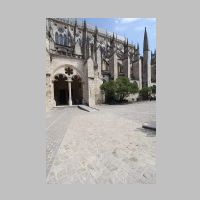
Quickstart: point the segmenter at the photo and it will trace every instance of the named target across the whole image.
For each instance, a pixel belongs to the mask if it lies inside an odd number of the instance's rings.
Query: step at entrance
[[[78,109],[79,108],[88,112],[91,112],[98,111],[98,109],[94,108],[84,105],[78,105]]]

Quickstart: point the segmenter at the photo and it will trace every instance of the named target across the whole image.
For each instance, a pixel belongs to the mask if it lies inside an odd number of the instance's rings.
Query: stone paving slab
[[[66,130],[58,148],[55,155],[47,177],[47,183],[52,184],[73,184],[77,183],[88,184],[121,184],[144,183],[156,183],[156,165],[155,150],[156,138],[155,136],[147,137],[148,130],[142,131],[141,127],[145,120],[155,120],[155,102],[151,102],[147,104],[135,104],[120,106],[107,106],[105,105],[99,106],[99,112],[83,112],[80,110],[75,110],[71,112],[67,109],[62,111],[70,116],[70,121],[66,118],[62,118],[63,124],[66,124],[66,119],[68,121]],[[55,123],[55,129],[60,125]]]
[[[46,174],[48,177],[48,174],[54,160],[56,154],[64,137],[66,131],[69,123],[70,123],[72,113],[73,113],[73,117],[79,110],[78,111],[77,107],[61,107],[52,110],[45,115],[47,115],[46,124]]]

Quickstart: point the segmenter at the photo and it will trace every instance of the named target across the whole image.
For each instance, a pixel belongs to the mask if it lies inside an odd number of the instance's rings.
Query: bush
[[[116,96],[117,100],[121,102],[125,100],[125,98],[129,96],[130,94],[134,94],[138,92],[138,86],[136,82],[135,83],[131,83],[127,77],[119,77],[121,78],[117,78],[115,83],[116,85]]]
[[[156,85],[154,85],[150,87],[151,92],[152,94],[156,94]]]
[[[104,82],[101,86],[100,88],[105,92],[105,100],[107,103],[111,103],[114,102],[115,98],[116,86],[114,81],[110,81],[108,82]]]
[[[139,95],[142,99],[143,100],[148,100],[150,96],[151,91],[150,87],[145,86],[139,91]]]
[[[115,80],[117,81],[112,81],[106,82],[101,85],[101,89],[105,92],[106,101],[107,103],[122,102],[124,101],[126,97],[127,97],[131,94],[137,93],[138,91],[138,86],[136,82],[132,83],[131,83],[127,77],[120,77]]]

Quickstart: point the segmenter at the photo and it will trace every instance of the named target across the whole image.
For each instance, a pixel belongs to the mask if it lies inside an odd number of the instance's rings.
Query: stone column
[[[138,62],[139,76],[139,89],[142,89],[142,62],[140,58],[139,58]]]
[[[51,97],[52,103],[52,107],[56,106],[56,103],[54,93],[54,84],[55,80],[52,80],[51,85]]]
[[[72,102],[71,91],[71,83],[72,81],[71,77],[68,77],[68,81],[67,79],[68,84],[69,98],[68,103],[69,101],[69,106],[72,106]]]

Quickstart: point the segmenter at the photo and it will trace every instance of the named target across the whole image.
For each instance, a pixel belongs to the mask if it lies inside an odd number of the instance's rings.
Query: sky
[[[129,43],[133,42],[133,44],[135,44],[139,43],[140,51],[141,55],[143,55],[143,45],[144,31],[145,27],[147,28],[147,32],[149,41],[149,44],[150,50],[154,51],[156,48],[156,18],[85,18],[83,19],[78,19],[81,20],[81,21],[85,19],[87,23],[88,23],[99,28],[101,28],[108,31],[109,32],[113,32],[124,37],[124,36],[128,38]]]

